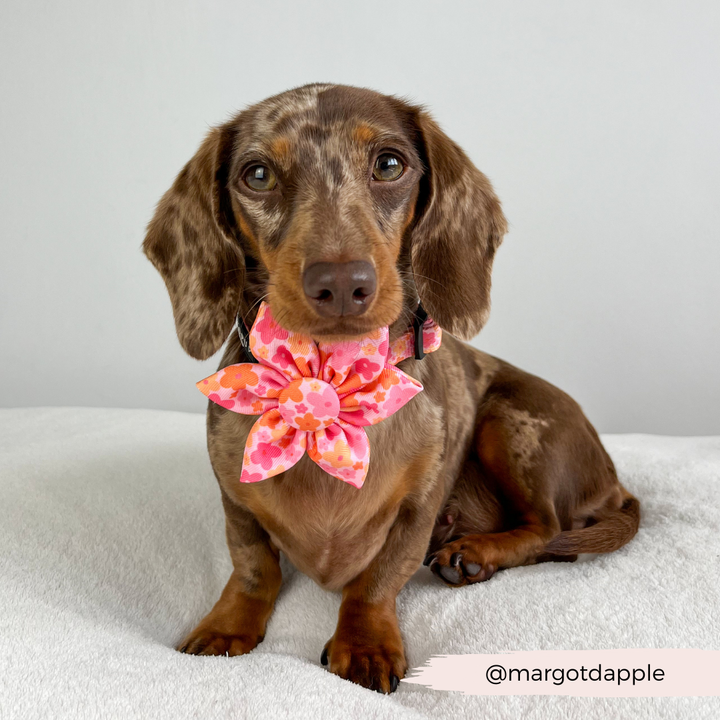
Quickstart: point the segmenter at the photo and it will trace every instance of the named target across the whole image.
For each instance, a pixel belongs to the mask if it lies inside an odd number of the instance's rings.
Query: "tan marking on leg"
[[[281,574],[278,566],[262,574],[262,578],[255,582],[250,582],[255,591],[251,594],[246,591],[249,579],[243,579],[237,571],[233,572],[220,598],[210,612],[200,623],[180,644],[177,649],[183,653],[199,655],[241,655],[251,651],[264,638],[267,622],[272,612],[281,583]]]

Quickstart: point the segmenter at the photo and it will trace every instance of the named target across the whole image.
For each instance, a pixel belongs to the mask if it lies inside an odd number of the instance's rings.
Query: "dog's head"
[[[171,297],[179,341],[191,356],[204,359],[216,352],[230,333],[237,311],[249,311],[254,302],[266,298],[277,321],[288,329],[324,339],[356,336],[397,321],[420,300],[430,315],[448,332],[467,339],[479,331],[489,316],[491,262],[507,226],[490,182],[422,109],[372,91],[337,85],[308,85],[265,100],[212,131],[160,202],[144,240],[144,251],[162,275]]]

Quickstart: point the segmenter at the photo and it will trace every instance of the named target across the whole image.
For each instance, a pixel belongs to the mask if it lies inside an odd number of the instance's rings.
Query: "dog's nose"
[[[308,299],[320,315],[327,317],[353,316],[364,314],[376,290],[376,273],[371,263],[364,261],[352,261],[343,263],[319,262],[310,265],[303,273],[303,289]]]

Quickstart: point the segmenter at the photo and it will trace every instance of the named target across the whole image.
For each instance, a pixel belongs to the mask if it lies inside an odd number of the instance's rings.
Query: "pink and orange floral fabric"
[[[210,400],[231,411],[248,415],[260,415],[247,437],[240,482],[257,482],[284,472],[297,463],[306,452],[326,472],[358,488],[362,486],[368,469],[370,450],[364,427],[376,424],[396,412],[423,389],[420,383],[394,366],[414,353],[412,329],[390,346],[387,326],[356,340],[332,343],[316,343],[310,337],[286,330],[276,323],[267,304],[263,302],[250,334],[250,349],[259,362],[230,365],[196,384]],[[441,344],[441,329],[429,318],[422,328],[425,353],[435,351]]]

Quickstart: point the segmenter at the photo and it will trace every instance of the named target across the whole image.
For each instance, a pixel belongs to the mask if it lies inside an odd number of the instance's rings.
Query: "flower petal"
[[[317,377],[320,367],[320,356],[316,344],[309,336],[289,331],[281,327],[274,319],[269,305],[263,301],[250,333],[250,345],[251,351],[261,365],[271,368],[285,376],[290,381],[306,377]]]
[[[212,401],[234,412],[250,415],[259,415],[278,405],[277,397],[287,382],[287,378],[276,370],[252,363],[242,363],[228,366],[196,384],[199,390]]]
[[[372,383],[342,398],[340,402],[340,412],[338,417],[345,422],[357,426],[373,425],[395,413],[410,400],[423,390],[423,386],[419,382],[396,367],[386,366],[378,378]]]
[[[339,420],[329,427],[309,434],[308,443],[308,455],[326,472],[358,488],[363,485],[368,469],[370,450],[368,439],[364,429],[350,425],[341,420]]]
[[[323,362],[321,379],[333,385],[339,396],[355,390],[375,380],[380,374],[385,366],[389,348],[387,327],[382,327],[357,340],[333,343],[319,343],[319,350]]]
[[[301,458],[305,452],[307,443],[307,433],[296,429],[287,424],[281,417],[278,410],[274,409],[262,416],[252,427],[247,439],[243,459],[241,482],[254,482],[272,477],[294,466]]]

